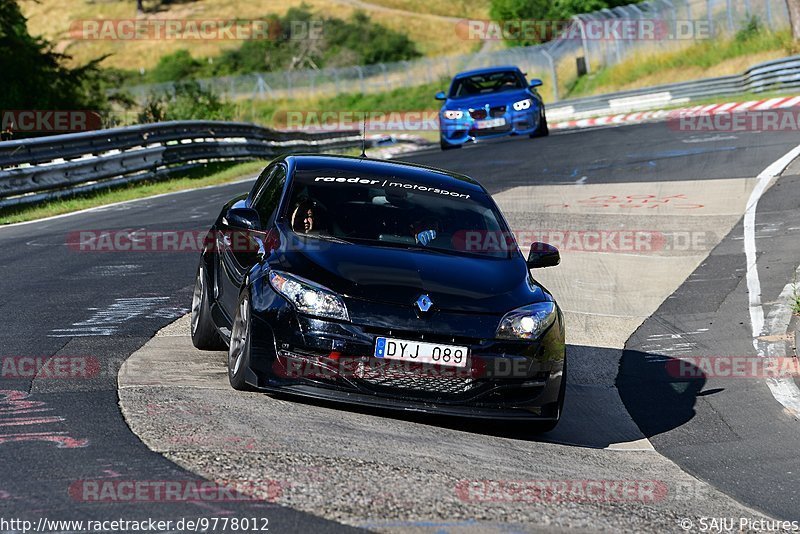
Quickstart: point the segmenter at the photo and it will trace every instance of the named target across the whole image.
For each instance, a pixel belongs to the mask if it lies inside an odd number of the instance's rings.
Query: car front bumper
[[[451,120],[443,118],[440,114],[440,138],[443,143],[457,145],[479,140],[514,135],[527,135],[535,132],[539,126],[540,116],[538,108],[533,107],[522,112],[512,111],[507,111],[500,117],[490,117],[494,118],[502,118],[506,121],[504,125],[485,129],[476,127],[477,120],[472,118],[465,110],[465,116],[461,119]]]
[[[533,341],[496,340],[492,337],[500,317],[439,312],[429,319],[421,320],[407,307],[388,305],[348,303],[352,321],[348,323],[300,315],[269,288],[263,288],[264,298],[254,299],[251,357],[246,381],[258,389],[379,408],[480,418],[554,420],[559,417],[559,402],[565,365],[563,322],[561,315],[539,340]],[[415,364],[373,357],[376,339],[381,336],[455,345],[469,346],[470,354],[466,368]],[[469,332],[476,336],[458,336],[451,332]]]

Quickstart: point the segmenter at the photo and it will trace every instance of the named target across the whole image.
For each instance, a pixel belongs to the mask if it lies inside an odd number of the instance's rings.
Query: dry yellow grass
[[[40,35],[56,43],[57,49],[72,56],[74,64],[81,64],[106,54],[111,54],[102,65],[131,69],[147,69],[153,67],[163,55],[186,47],[194,57],[217,56],[223,49],[239,46],[237,41],[74,40],[69,33],[70,27],[75,21],[87,19],[128,19],[136,17],[135,1],[131,0],[21,0],[20,4],[28,20],[29,29],[33,35]],[[258,19],[272,13],[283,15],[290,7],[298,7],[304,3],[320,15],[347,18],[359,8],[347,0],[272,0],[268,2],[246,2],[239,0],[197,0],[192,2],[172,4],[162,11],[144,15],[149,18],[170,19]],[[378,0],[377,4],[385,4],[383,8],[365,9],[374,21],[407,34],[425,55],[442,55],[472,52],[476,43],[458,38],[452,21],[427,15],[402,15],[384,8],[435,8],[435,3],[426,4],[420,0]],[[480,6],[486,0],[461,0],[465,9],[473,5]]]
[[[604,86],[601,92],[626,90],[705,78],[740,74],[752,66],[762,62],[780,58],[786,55],[785,50],[774,50],[750,54],[726,60],[708,68],[703,68],[699,66],[667,69],[641,78],[635,82],[616,86]]]

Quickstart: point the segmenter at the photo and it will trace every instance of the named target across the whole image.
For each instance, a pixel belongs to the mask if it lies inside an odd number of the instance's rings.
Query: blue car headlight
[[[496,338],[507,339],[536,339],[555,321],[557,313],[555,304],[552,302],[540,302],[518,308],[507,313],[501,320],[496,333]]]
[[[532,100],[530,99],[523,99],[525,100],[518,101],[513,104],[513,109],[516,111],[522,111],[530,108],[532,104]]]
[[[313,316],[324,317],[349,321],[349,315],[345,305],[341,298],[330,290],[308,280],[279,271],[272,270],[269,274],[269,280],[272,287],[285,298],[299,311]]]
[[[464,114],[464,112],[460,110],[445,110],[443,113],[444,118],[451,120],[457,120],[463,118]]]

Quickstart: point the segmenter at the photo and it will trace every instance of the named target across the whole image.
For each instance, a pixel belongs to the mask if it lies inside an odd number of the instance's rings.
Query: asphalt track
[[[188,309],[197,255],[190,253],[77,253],[69,243],[77,230],[149,229],[167,231],[206,229],[225,200],[248,187],[240,184],[159,197],[49,220],[0,229],[4,257],[0,270],[4,298],[0,303],[5,324],[0,336],[0,356],[90,356],[98,361],[100,372],[89,380],[0,378],[0,449],[0,509],[2,517],[98,519],[123,517],[128,519],[226,516],[267,516],[276,531],[338,531],[346,526],[266,502],[188,504],[166,502],[109,503],[83,502],[69,493],[78,481],[105,479],[158,481],[197,479],[197,475],[150,450],[130,429],[118,406],[117,374],[123,361]],[[620,195],[651,183],[711,182],[740,179],[744,194],[752,178],[800,142],[800,136],[791,133],[693,134],[673,131],[662,123],[564,133],[544,139],[508,139],[444,153],[431,151],[407,159],[463,172],[478,178],[494,194],[501,196],[522,187],[594,187]],[[664,410],[668,395],[652,407],[652,398],[642,400],[642,389],[624,373],[612,376],[643,435],[620,440],[630,442],[645,437],[662,454],[740,502],[775,517],[798,519],[797,493],[790,481],[797,464],[792,449],[799,440],[798,421],[784,413],[761,384],[729,386],[716,395],[682,395],[679,414]],[[738,297],[739,305],[714,307],[710,299],[687,290],[676,294],[686,306],[700,306],[698,313],[715,314],[714,325],[747,325],[746,301],[741,298],[742,285],[724,282],[744,264],[734,216],[727,212],[710,262],[703,265],[682,264],[688,275],[696,268],[713,270],[717,281],[704,290],[720,299]],[[612,443],[592,443],[576,426],[565,443],[537,460],[535,449],[546,445],[528,437],[511,436],[514,444],[524,442],[530,462],[572,462],[577,477],[589,478],[615,461],[592,451]],[[670,298],[627,344],[622,369],[627,371],[644,338],[668,315],[671,321],[684,310]],[[572,346],[577,352],[620,345],[617,338],[593,345],[590,335]],[[632,312],[619,331],[631,333],[647,318]],[[505,439],[478,432],[483,452]],[[772,188],[765,197],[766,204],[790,202]],[[223,410],[210,416],[232,421],[239,414]],[[742,332],[712,329],[711,336],[736,336]],[[321,423],[305,429],[323,436],[327,427]],[[647,273],[625,272],[623,279],[644,278]],[[347,418],[384,417],[348,412]],[[580,371],[591,382],[591,364]],[[387,529],[388,525],[366,523],[359,526]],[[559,525],[558,518],[549,517],[548,524]],[[602,359],[605,348],[592,352]],[[300,412],[299,420],[315,420]],[[582,438],[590,443],[569,445]],[[406,424],[385,415],[398,426]],[[723,229],[734,225],[731,236]],[[720,500],[712,509],[725,508]]]

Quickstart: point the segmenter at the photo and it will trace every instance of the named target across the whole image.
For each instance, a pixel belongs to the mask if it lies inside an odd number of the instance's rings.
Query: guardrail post
[[[546,57],[550,65],[553,88],[554,101],[557,102],[559,98],[558,82],[557,73],[554,60],[552,56],[545,50],[541,50],[542,54]]]

